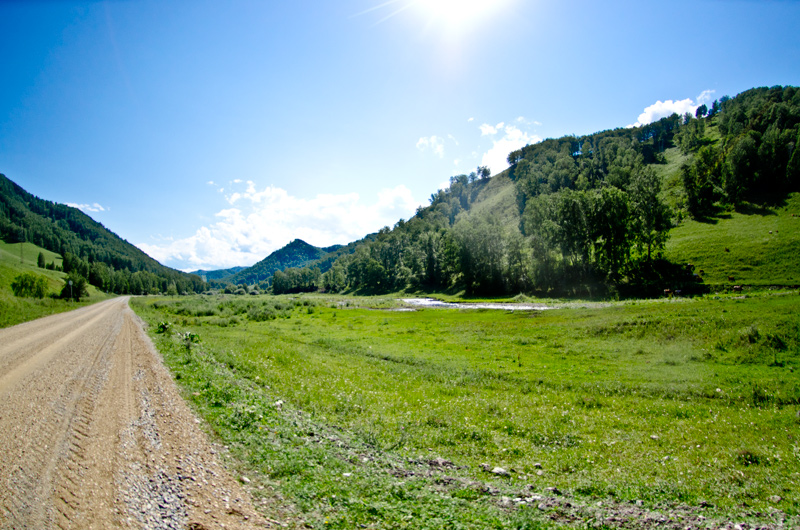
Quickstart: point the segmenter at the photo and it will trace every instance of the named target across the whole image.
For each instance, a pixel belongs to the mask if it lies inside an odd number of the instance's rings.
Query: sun
[[[478,26],[492,14],[502,9],[511,0],[415,0],[414,7],[421,12],[422,16],[428,18],[431,23],[439,24],[450,32],[459,33],[471,30]]]
[[[382,23],[402,13],[415,12],[430,25],[440,26],[449,33],[458,34],[466,32],[475,28],[486,21],[488,17],[509,4],[515,0],[388,0],[354,15],[358,16],[373,12],[377,12],[382,15],[377,24]]]

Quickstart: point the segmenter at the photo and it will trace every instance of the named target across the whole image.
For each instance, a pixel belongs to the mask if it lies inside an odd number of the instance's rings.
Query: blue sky
[[[544,138],[585,134],[647,121],[756,86],[800,85],[800,2],[703,0],[662,2],[487,0],[192,1],[0,2],[0,171],[36,196],[81,207],[96,220],[167,265],[186,270],[249,265],[298,237],[318,246],[347,243],[411,215],[451,177],[485,164],[500,172],[509,151]]]

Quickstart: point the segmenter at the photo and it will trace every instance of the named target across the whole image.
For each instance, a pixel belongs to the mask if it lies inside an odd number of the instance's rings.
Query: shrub
[[[200,339],[199,335],[195,333],[190,331],[186,331],[186,332],[179,334],[179,338],[186,348],[187,352],[190,352],[192,344],[199,343]]]
[[[65,279],[65,283],[60,294],[60,298],[70,298],[77,302],[82,297],[88,297],[88,284],[85,278],[74,273],[70,273]]]
[[[16,297],[25,297],[44,298],[47,293],[47,278],[33,273],[24,273],[15,277],[11,284],[12,291]]]
[[[742,465],[746,466],[757,465],[761,464],[764,460],[762,456],[756,452],[748,449],[743,449],[738,452],[736,458],[737,462]]]
[[[247,318],[251,321],[262,322],[275,319],[277,316],[275,312],[271,308],[265,307],[253,307],[248,310],[247,314]]]
[[[740,336],[743,342],[751,344],[754,344],[758,342],[761,336],[759,331],[757,325],[753,324],[744,329],[740,332]]]

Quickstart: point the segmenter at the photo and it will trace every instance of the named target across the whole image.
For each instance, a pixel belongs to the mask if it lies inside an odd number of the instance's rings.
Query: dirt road
[[[264,528],[273,525],[257,515],[239,483],[219,464],[213,448],[183,400],[124,297],[0,330],[0,529],[97,528],[209,529],[214,528]]]

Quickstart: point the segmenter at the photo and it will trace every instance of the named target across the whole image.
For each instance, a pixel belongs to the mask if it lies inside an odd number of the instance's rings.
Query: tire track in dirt
[[[0,370],[0,397],[22,379],[47,362],[67,344],[89,328],[103,318],[102,308],[97,308],[93,311],[86,313],[84,317],[92,316],[91,320],[74,329],[75,323],[71,320],[60,325],[46,327],[44,332],[35,332],[31,335],[39,340],[34,341],[21,337],[6,344],[0,351]],[[74,328],[65,334],[65,329]]]
[[[36,352],[1,378],[0,392],[5,393],[4,409],[28,401],[30,410],[20,418],[19,409],[3,410],[2,420],[10,413],[11,419],[26,421],[24,426],[9,424],[10,429],[24,435],[16,437],[17,447],[3,453],[16,456],[5,496],[10,521],[15,528],[52,528],[54,521],[54,505],[40,501],[52,496],[57,463],[66,457],[72,462],[79,462],[78,454],[68,455],[75,450],[69,440],[80,434],[75,430],[80,419],[78,405],[85,392],[86,380],[94,370],[107,341],[102,342],[99,348],[85,339],[78,339],[87,329],[103,320],[104,312],[89,312],[90,320]],[[58,353],[62,355],[56,361],[68,368],[55,381],[43,376]],[[77,355],[89,351],[89,363],[78,362]]]
[[[122,298],[0,331],[0,529],[95,528],[261,528],[269,525],[253,509],[248,495],[218,462],[195,417],[180,398],[172,380],[133,312],[127,306],[127,298]]]

